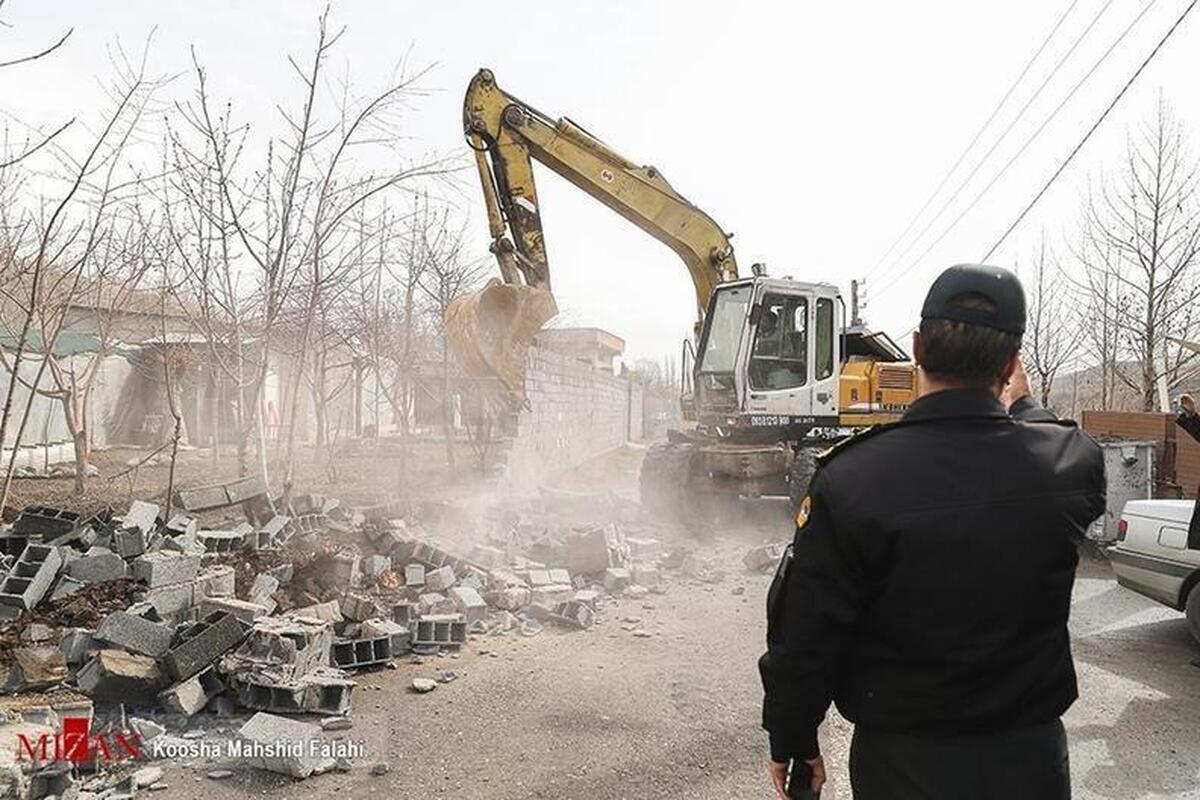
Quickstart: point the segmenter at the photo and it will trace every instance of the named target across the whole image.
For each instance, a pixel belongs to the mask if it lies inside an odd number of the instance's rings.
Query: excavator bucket
[[[525,400],[525,358],[535,336],[545,323],[557,314],[557,306],[551,293],[545,289],[507,283],[492,279],[482,290],[462,296],[451,303],[445,314],[446,330],[450,345],[464,370],[473,377],[498,380],[508,397],[517,404]]]

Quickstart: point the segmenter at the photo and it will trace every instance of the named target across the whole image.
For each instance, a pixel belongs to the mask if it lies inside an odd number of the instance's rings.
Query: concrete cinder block
[[[124,703],[128,705],[148,705],[153,703],[162,684],[162,676],[153,658],[117,650],[106,649],[98,652],[77,674],[76,680],[80,689],[96,699]]]
[[[201,565],[201,558],[197,555],[191,555],[180,552],[159,551],[144,554],[133,562],[133,575],[134,579],[151,587],[190,581],[196,577]]]
[[[211,531],[201,530],[196,535],[196,539],[205,549],[206,553],[226,553],[238,551],[243,545],[245,537],[244,532],[233,530],[223,530]]]
[[[411,641],[411,633],[408,626],[393,620],[381,619],[371,619],[362,623],[361,630],[362,635],[367,638],[376,638],[386,636],[391,638],[393,656],[399,656],[409,649]]]
[[[449,566],[442,566],[427,573],[425,577],[425,587],[429,590],[435,592],[443,592],[453,586],[457,580],[453,569]]]
[[[122,528],[136,528],[142,532],[143,538],[147,538],[157,527],[160,508],[155,504],[135,499],[131,504],[130,508],[122,520]]]
[[[195,607],[202,597],[197,597],[198,582],[194,580],[182,583],[165,585],[147,589],[142,597],[142,601],[150,605],[161,618],[172,618],[179,617],[190,609]]]
[[[363,559],[360,565],[363,574],[368,577],[372,578],[376,578],[383,572],[391,568],[391,560],[388,556],[380,555],[372,555]]]
[[[68,665],[75,666],[82,664],[87,660],[90,651],[96,646],[93,637],[93,632],[84,628],[69,628],[61,630],[59,646]]]
[[[333,627],[328,623],[302,618],[268,617],[256,622],[247,637],[235,651],[222,659],[222,671],[251,673],[268,669],[289,678],[298,678],[318,668],[329,666],[330,651],[333,641]]]
[[[170,536],[193,536],[199,531],[199,524],[196,518],[187,514],[174,514],[166,524],[164,530]]]
[[[604,585],[605,589],[611,592],[621,592],[628,588],[631,582],[631,575],[628,569],[621,567],[609,567],[604,572]]]
[[[351,696],[355,684],[339,670],[327,667],[319,667],[297,678],[284,677],[276,673],[239,673],[231,676],[231,685],[240,704],[248,708],[277,713],[304,713],[345,714],[349,712]]]
[[[376,636],[361,636],[355,639],[334,641],[331,650],[331,661],[334,667],[342,669],[357,669],[390,663],[394,659],[391,634]]]
[[[346,619],[357,622],[361,622],[367,619],[380,616],[381,610],[375,602],[367,596],[351,593],[347,593],[342,599],[340,606],[341,613]]]
[[[114,551],[124,559],[131,559],[143,554],[146,550],[147,537],[145,532],[138,527],[120,528],[113,533],[111,544]]]
[[[573,599],[575,588],[569,584],[552,584],[536,587],[531,590],[531,603],[546,608],[551,609],[563,602]]]
[[[196,674],[241,643],[246,634],[242,624],[233,613],[217,611],[182,630],[179,635],[179,641],[164,654],[163,664],[169,676],[176,681],[182,681]]]
[[[258,712],[238,730],[238,740],[244,747],[243,757],[252,765],[266,770],[301,779],[306,778],[327,765],[327,760],[311,754],[310,743],[321,738],[320,726],[289,719],[264,712]]]
[[[170,649],[173,632],[171,628],[122,611],[115,611],[104,619],[94,634],[94,638],[100,643],[154,658],[159,658]]]
[[[224,691],[224,683],[213,668],[207,667],[196,674],[162,691],[159,695],[159,702],[169,711],[190,716],[202,710],[212,698]]]
[[[262,617],[266,617],[268,612],[263,606],[231,597],[206,597],[200,604],[200,611],[203,616],[208,616],[217,611],[225,611],[231,613],[243,622],[252,623]]]
[[[442,646],[455,647],[467,642],[467,625],[460,614],[442,614],[440,615],[425,615],[418,619],[412,631],[411,643],[415,646]]]
[[[570,574],[568,570],[560,568],[555,568],[547,570],[550,584],[571,584],[572,582]]]
[[[451,588],[448,594],[457,611],[462,614],[468,625],[478,620],[486,619],[488,612],[488,606],[478,591],[468,586],[457,586]]]
[[[198,591],[204,598],[217,597],[233,597],[235,590],[235,570],[229,565],[214,565],[203,569],[196,576]]]
[[[67,564],[66,571],[71,577],[86,583],[91,583],[122,579],[126,577],[128,568],[126,562],[117,554],[105,548],[99,547],[92,547],[84,556],[74,559]]]
[[[657,561],[662,556],[662,550],[660,540],[653,538],[627,537],[626,542],[629,547],[631,560],[648,563]]]
[[[411,563],[405,565],[404,570],[405,585],[409,587],[420,588],[425,587],[426,573],[424,565],[420,564]]]
[[[288,611],[286,616],[296,618],[310,619],[325,622],[337,622],[343,619],[339,603],[336,599]]]
[[[453,602],[440,593],[432,592],[428,592],[418,596],[418,610],[421,615],[436,614],[453,613],[455,610]]]
[[[16,610],[31,610],[40,602],[50,589],[63,563],[62,555],[57,547],[30,543],[26,547],[6,577],[0,583],[0,604]]]

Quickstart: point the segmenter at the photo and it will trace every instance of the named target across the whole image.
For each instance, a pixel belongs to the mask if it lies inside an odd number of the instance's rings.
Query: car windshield
[[[752,294],[752,286],[739,286],[721,289],[717,291],[711,315],[707,321],[707,328],[698,364],[700,373],[733,372],[745,324],[747,310]]]

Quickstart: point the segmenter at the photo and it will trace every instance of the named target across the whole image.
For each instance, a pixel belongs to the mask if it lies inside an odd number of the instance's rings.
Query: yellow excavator
[[[904,352],[885,333],[868,331],[854,313],[850,319],[837,286],[771,277],[756,263],[750,277],[740,277],[730,238],[710,216],[680,195],[654,166],[638,166],[568,119],[550,117],[499,88],[492,72],[483,68],[471,80],[464,100],[463,125],[478,168],[491,235],[490,251],[497,257],[501,278],[454,302],[445,316],[450,343],[468,375],[487,380],[516,407],[524,403],[525,354],[541,327],[556,314],[533,169],[535,159],[671,248],[685,264],[694,285],[698,316],[694,336],[684,342],[683,417],[693,425],[669,432],[667,441],[652,446],[644,459],[641,478],[642,502],[663,514],[698,507],[697,499],[789,495],[796,501],[806,489],[816,451],[862,427],[899,418],[914,396],[916,375]]]

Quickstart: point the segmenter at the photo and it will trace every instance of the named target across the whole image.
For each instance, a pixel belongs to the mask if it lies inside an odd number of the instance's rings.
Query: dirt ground
[[[482,799],[581,798],[604,800],[655,798],[770,798],[764,767],[767,737],[759,728],[760,688],[755,661],[763,649],[766,576],[745,572],[740,560],[748,545],[789,534],[783,509],[761,506],[743,526],[701,546],[728,566],[727,576],[718,584],[671,578],[667,593],[611,603],[594,629],[575,633],[548,629],[533,638],[510,635],[475,638],[459,653],[357,676],[352,730],[339,735],[362,741],[367,753],[349,772],[317,776],[301,782],[223,762],[161,762],[168,788],[152,795],[163,799],[230,800],[249,797]],[[1104,561],[1087,556],[1078,573],[1071,627],[1082,696],[1067,715],[1075,798],[1200,798],[1200,671],[1193,663],[1198,654],[1182,616],[1118,587]],[[632,493],[642,449],[628,448],[557,479],[557,487]],[[850,798],[845,764],[851,726],[832,712],[821,734],[831,776],[824,798]],[[436,670],[452,670],[459,677],[426,695],[407,690],[413,677],[433,677]],[[208,717],[199,727],[210,737],[235,729],[241,720]],[[235,773],[219,781],[206,777],[208,771],[228,765]],[[372,764],[387,765],[387,774],[371,775]],[[651,635],[634,636],[635,625]]]

